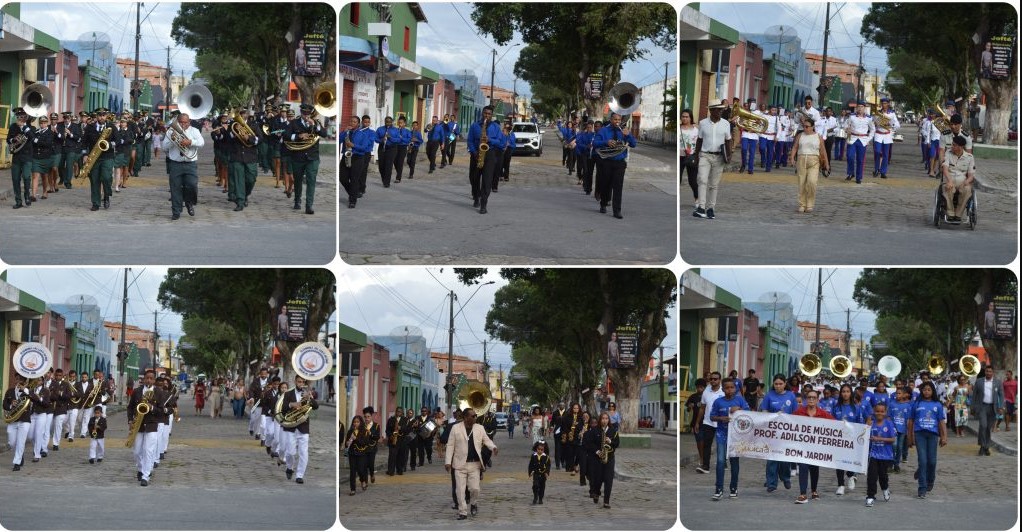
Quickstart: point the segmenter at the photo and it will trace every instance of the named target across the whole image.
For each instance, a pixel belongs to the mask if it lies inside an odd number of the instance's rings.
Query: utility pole
[[[824,38],[823,43],[823,49],[820,78],[819,97],[819,106],[822,108],[826,106],[825,97],[826,93],[828,92],[826,87],[826,72],[830,21],[830,6],[828,1],[826,9]]]
[[[484,373],[483,378],[487,385],[489,384],[489,374],[488,376],[489,368],[487,354],[487,340],[483,340],[483,365]]]
[[[158,340],[159,338],[158,327],[158,310],[154,310],[154,330],[153,339],[152,368],[155,370],[157,366]]]
[[[512,105],[514,120],[518,120],[517,115],[518,115],[517,110],[517,76],[515,76],[513,84],[512,101]]]
[[[850,357],[851,353],[850,342],[851,337],[850,320],[850,309],[846,309],[846,320],[845,343],[845,348],[846,352]],[[859,375],[861,379],[862,376],[862,358],[861,347],[860,350],[860,370]]]
[[[126,383],[124,377],[127,355],[125,339],[126,333],[126,308],[128,300],[127,292],[128,286],[128,276],[129,268],[125,268],[124,272],[122,306],[122,316],[118,354],[118,369],[119,377],[118,381],[120,390],[118,394],[118,405],[122,404],[123,397],[126,392]]]
[[[141,36],[140,27],[141,20],[140,16],[141,2],[136,2],[136,23],[135,46],[134,79],[132,83],[131,92],[132,112],[138,112],[138,101],[140,93],[139,84],[139,65],[140,43]]]
[[[453,378],[453,347],[454,325],[454,314],[453,305],[455,298],[454,290],[450,290],[449,299],[450,297],[449,337],[448,363],[447,374],[447,378],[448,384],[444,387],[447,391],[447,415],[451,417],[453,413],[454,395],[455,388]]]
[[[663,362],[664,360],[663,346],[659,346],[659,351],[660,356],[659,373],[660,416],[662,424],[661,430],[666,432],[667,426],[667,421],[668,417],[665,397],[664,380],[664,366]]]
[[[822,268],[818,268],[818,288],[816,314],[815,335],[815,340],[813,352],[819,354],[820,346],[820,330],[821,308],[822,298],[823,300],[822,291]]]
[[[663,134],[662,139],[662,144],[667,145],[667,134],[666,130],[667,120],[667,106],[668,84],[667,86],[668,78],[668,67],[669,63],[665,61],[664,66],[664,90],[662,104],[663,109],[662,118],[662,130]]]
[[[490,86],[489,105],[493,105],[494,92],[495,74],[496,49],[492,49],[491,72],[491,81]]]
[[[856,90],[856,106],[858,101],[863,99],[862,75],[864,71],[864,68],[862,64],[863,60],[863,48],[864,44],[860,42],[859,49],[859,57],[857,73]]]
[[[172,71],[170,60],[170,45],[167,49],[166,84],[166,88],[164,96],[164,111],[162,115],[165,121],[169,112],[169,107],[171,100],[170,83],[170,79]]]

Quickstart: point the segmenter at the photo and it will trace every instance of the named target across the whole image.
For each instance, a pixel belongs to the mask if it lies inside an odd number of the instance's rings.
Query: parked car
[[[504,412],[496,412],[495,416],[497,423],[497,429],[507,429],[508,414]]]
[[[542,155],[542,134],[536,124],[529,122],[516,122],[512,124],[512,130],[516,139],[516,144],[513,151],[513,155],[517,155],[522,153],[540,156]]]

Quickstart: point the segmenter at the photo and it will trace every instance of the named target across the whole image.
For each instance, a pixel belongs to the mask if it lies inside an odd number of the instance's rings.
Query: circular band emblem
[[[743,414],[739,414],[733,418],[734,428],[736,433],[743,434],[747,433],[752,429],[754,425],[750,415]]]
[[[17,373],[22,376],[29,379],[38,378],[42,377],[52,367],[53,361],[53,357],[51,353],[43,344],[36,342],[22,343],[15,352],[13,358],[14,367]]]
[[[317,342],[307,342],[298,346],[292,354],[292,366],[296,374],[309,381],[319,380],[327,376],[332,368],[333,364],[333,357],[329,350],[324,346]]]

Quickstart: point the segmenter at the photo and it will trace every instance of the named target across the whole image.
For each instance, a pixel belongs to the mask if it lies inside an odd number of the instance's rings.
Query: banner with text
[[[743,457],[802,463],[860,473],[867,473],[870,427],[864,424],[777,413],[766,413],[747,411],[740,411],[732,415],[729,426],[727,457]]]

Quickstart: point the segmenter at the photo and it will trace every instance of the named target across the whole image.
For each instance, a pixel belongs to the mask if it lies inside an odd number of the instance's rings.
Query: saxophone
[[[398,444],[400,432],[400,425],[401,417],[397,417],[395,420],[394,430],[392,432],[389,438],[389,442],[391,446],[395,446]]]
[[[143,423],[144,418],[152,409],[150,402],[153,398],[155,392],[152,390],[143,394],[141,402],[136,407],[136,414],[133,420],[130,428],[128,437],[125,443],[125,447],[133,447],[138,433]]]
[[[82,179],[88,176],[97,160],[101,152],[109,151],[111,147],[108,139],[113,131],[113,127],[105,127],[103,131],[100,133],[100,137],[87,156],[88,160],[81,168],[77,176],[78,179]]]
[[[608,427],[604,427],[602,430],[601,450],[597,453],[600,459],[601,463],[605,465],[608,463],[611,453],[613,453],[613,446],[609,442],[607,436],[608,431]]]
[[[349,129],[345,138],[344,144],[346,148],[343,153],[344,164],[346,168],[351,168],[352,163],[353,151],[353,143],[351,140],[351,136],[355,130]]]
[[[576,436],[576,430],[578,418],[578,414],[574,414],[573,417],[572,424],[567,434],[562,434],[562,443],[575,442]]]
[[[478,146],[477,168],[481,170],[484,168],[485,162],[485,158],[489,149],[488,137],[487,132],[489,121],[483,122],[483,124],[479,147]]]

